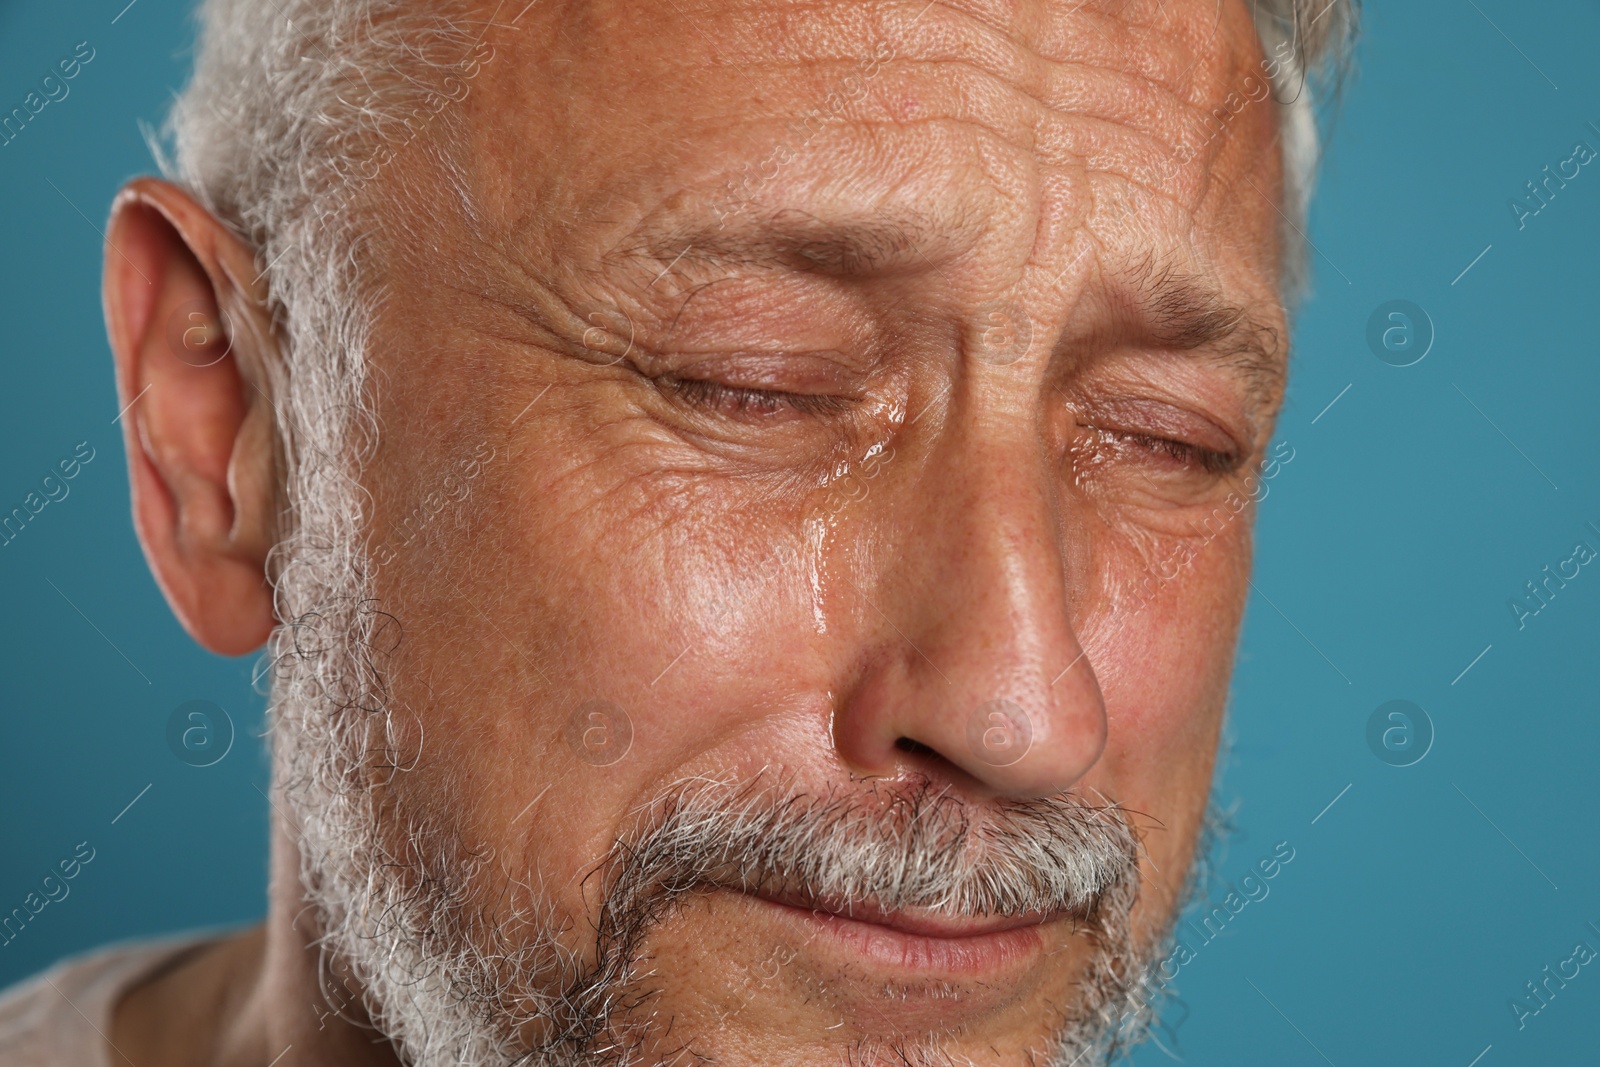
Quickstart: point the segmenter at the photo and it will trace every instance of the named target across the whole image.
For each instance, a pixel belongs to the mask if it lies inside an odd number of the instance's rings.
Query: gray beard
[[[685,780],[642,807],[594,871],[602,893],[591,952],[579,955],[561,938],[569,926],[538,885],[509,870],[492,871],[493,853],[473,852],[451,831],[380,819],[373,786],[403,770],[381,664],[399,642],[396,620],[375,609],[355,558],[342,552],[301,573],[346,574],[274,637],[273,737],[277,783],[293,817],[304,888],[320,919],[325,994],[336,1011],[358,997],[366,1017],[413,1067],[659,1067],[663,1057],[643,1051],[659,1022],[646,1007],[660,993],[638,975],[646,936],[691,895],[717,888],[798,891],[817,901],[872,901],[884,907],[928,906],[956,915],[999,915],[1069,909],[1092,949],[1073,1004],[1029,1065],[1096,1067],[1145,1037],[1156,1015],[1149,977],[1170,936],[1168,925],[1152,944],[1136,945],[1129,919],[1140,889],[1136,836],[1124,812],[1112,805],[1093,807],[1070,795],[977,808],[924,783],[904,787],[838,786],[822,796],[795,790],[790,782]],[[923,1040],[836,1047],[839,1064],[891,1063],[928,1067],[952,1063],[932,1033]],[[696,1053],[693,1034],[675,1052]]]

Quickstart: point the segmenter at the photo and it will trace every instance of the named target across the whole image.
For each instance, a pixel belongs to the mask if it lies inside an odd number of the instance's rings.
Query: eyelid
[[[1160,434],[1080,422],[1080,428],[1088,430],[1103,439],[1113,439],[1115,448],[1132,447],[1166,454],[1172,461],[1186,464],[1212,475],[1229,476],[1242,468],[1246,461],[1246,455],[1240,450],[1217,450],[1185,440]]]
[[[1193,461],[1210,473],[1217,474],[1230,474],[1238,470],[1244,462],[1244,457],[1236,451],[1218,451],[1189,442],[1152,434],[1130,433],[1125,435],[1167,452],[1180,461]]]
[[[645,373],[653,377],[716,381],[731,388],[800,394],[853,394],[861,387],[862,374],[842,363],[842,354],[823,351],[726,351],[720,352],[673,352],[657,355],[644,353],[640,363]]]
[[[1255,448],[1253,428],[1247,422],[1241,425],[1226,399],[1209,398],[1204,395],[1171,394],[1146,382],[1096,383],[1070,397],[1069,405],[1078,424],[1123,433],[1165,439],[1193,446],[1196,450],[1218,456],[1245,457]]]
[[[760,405],[780,405],[802,414],[813,415],[827,415],[836,413],[849,406],[850,400],[829,394],[798,393],[780,390],[731,385],[711,379],[691,378],[665,374],[658,380],[684,401],[702,409],[722,414],[721,403],[728,400],[734,401],[736,414],[743,414]]]

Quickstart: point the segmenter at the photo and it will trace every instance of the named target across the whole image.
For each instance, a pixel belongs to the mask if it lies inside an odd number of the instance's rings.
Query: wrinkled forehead
[[[1244,247],[1275,278],[1280,169],[1275,108],[1260,102],[1267,67],[1246,0],[659,0],[571,0],[555,3],[508,0],[491,20],[486,38],[494,49],[462,105],[469,194],[487,229],[559,250],[609,251],[663,233],[723,230],[731,217],[798,211],[824,217],[844,203],[889,220],[915,220],[917,233],[963,247],[1002,217],[1027,220],[998,239],[1038,243],[1052,216],[1148,251],[1162,242]]]

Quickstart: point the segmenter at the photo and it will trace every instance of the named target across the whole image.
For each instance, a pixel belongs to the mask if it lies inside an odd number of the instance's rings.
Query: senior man
[[[268,648],[274,769],[272,886],[266,921],[247,931],[124,946],[62,965],[6,998],[2,1063],[266,1066],[341,1064],[1057,1065],[1102,1063],[1143,1035],[1160,997],[1159,962],[1203,845],[1207,798],[1248,574],[1253,503],[1260,497],[1286,365],[1285,285],[1294,286],[1315,135],[1305,83],[1353,30],[1346,0],[714,0],[469,3],[207,0],[193,81],[175,105],[170,178],[130,182],[111,213],[104,296],[126,426],[137,533],[165,596],[196,641],[225,656]]]

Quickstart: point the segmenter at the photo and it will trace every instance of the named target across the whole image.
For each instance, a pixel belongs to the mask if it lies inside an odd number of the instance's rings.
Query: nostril
[[[894,743],[896,748],[905,752],[931,756],[938,756],[936,750],[922,743],[901,735]]]

